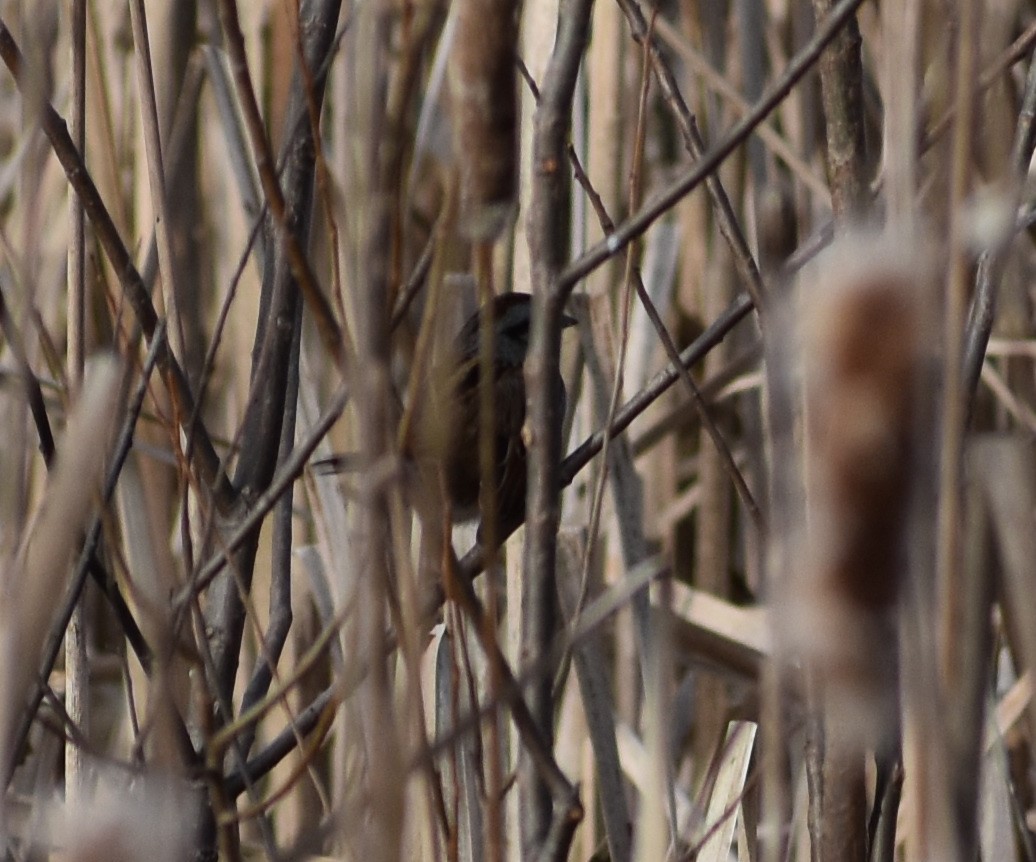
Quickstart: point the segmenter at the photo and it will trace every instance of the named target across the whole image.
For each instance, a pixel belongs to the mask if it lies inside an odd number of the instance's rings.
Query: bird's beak
[[[577,320],[573,317],[567,314],[562,313],[561,320],[561,328],[563,329],[571,327],[577,325]]]

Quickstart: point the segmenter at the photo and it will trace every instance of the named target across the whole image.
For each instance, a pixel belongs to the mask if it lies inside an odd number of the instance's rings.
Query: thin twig
[[[269,210],[281,232],[292,272],[313,316],[322,344],[340,372],[344,375],[348,349],[341,329],[312,269],[290,217],[286,200],[277,176],[276,165],[256,98],[246,54],[235,0],[220,0],[219,8],[225,39],[238,96],[253,149],[253,154]]]
[[[692,158],[701,159],[706,151],[706,146],[694,116],[683,98],[673,74],[654,37],[653,26],[649,28],[637,0],[617,0],[628,20],[634,39],[648,48],[651,61],[665,101],[674,115],[685,149]],[[716,172],[710,172],[704,179],[720,231],[730,248],[736,267],[758,310],[763,310],[763,287],[761,275],[729,198]]]
[[[765,535],[765,522],[761,511],[721,432],[712,417],[697,385],[681,361],[674,341],[644,285],[639,268],[635,268],[632,273],[633,283],[639,298],[664,348],[673,368],[679,369],[679,376],[689,392],[692,401],[705,429],[719,452],[725,468],[760,535]],[[607,234],[614,231],[615,225],[604,207],[603,202],[593,189],[587,176],[573,149],[569,147],[569,156],[576,179],[586,191],[597,215],[603,231]]]
[[[234,531],[223,540],[219,551],[200,568],[194,578],[173,599],[173,609],[186,607],[194,594],[200,593],[226,566],[232,553],[239,548],[272,509],[289,484],[295,481],[304,469],[311,455],[340,416],[349,398],[349,388],[343,385],[335,394],[319,420],[296,445],[291,455],[283,460],[279,469],[264,492],[253,502],[247,516],[238,523]]]
[[[981,254],[975,280],[975,287],[964,337],[963,380],[963,394],[966,404],[965,428],[970,421],[978,381],[994,321],[998,289],[1002,277],[1006,254],[1013,232],[996,247]],[[1007,206],[1012,214],[1016,212],[1024,178],[1036,146],[1036,57],[1030,63],[1023,100],[1017,121],[1010,165],[1014,180],[1013,190]]]
[[[166,174],[161,137],[145,7],[143,0],[131,0],[129,5],[134,47],[137,91],[141,106],[143,133],[155,229],[155,237],[161,275],[161,282],[173,353],[183,362],[186,348],[179,304],[183,295],[177,290],[179,266],[175,262],[170,231],[172,223],[166,190]]]
[[[726,99],[738,114],[744,114],[751,110],[752,105],[728,79],[715,69],[699,50],[689,43],[676,27],[663,17],[656,22],[656,30],[667,46],[680,55],[708,87]],[[756,134],[789,169],[798,180],[818,197],[820,202],[825,203],[830,200],[830,190],[824,180],[774,127],[771,122],[765,121],[757,127]]]
[[[72,187],[78,196],[132,308],[150,346],[154,343],[159,320],[145,285],[62,119],[48,102],[40,107],[41,125]],[[236,496],[226,476],[220,471],[220,460],[207,433],[200,425],[195,432],[198,438],[195,467],[204,483],[211,488],[218,505],[228,511]],[[184,373],[163,339],[159,343],[158,366],[174,403],[174,414],[183,422],[192,414],[194,400]],[[28,86],[23,70],[22,55],[6,23],[0,18],[0,57],[13,76],[19,88],[23,90]]]
[[[642,234],[663,214],[674,206],[716,170],[719,166],[783,100],[795,85],[811,68],[821,53],[864,0],[841,0],[822,24],[818,26],[813,38],[797,53],[780,77],[770,86],[751,111],[742,118],[721,141],[708,150],[700,159],[676,178],[669,188],[657,194],[606,238],[588,250],[565,268],[559,277],[558,286],[566,295],[579,281]]]

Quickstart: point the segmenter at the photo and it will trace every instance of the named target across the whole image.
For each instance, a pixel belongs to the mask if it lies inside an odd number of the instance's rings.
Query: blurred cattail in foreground
[[[517,121],[518,117],[516,48],[518,35],[517,5],[509,0],[464,0],[451,6],[451,14],[456,15],[456,27],[450,54],[450,92],[453,109],[454,141],[461,182],[461,231],[471,240],[482,241],[495,239],[513,215],[517,183]]]
[[[895,610],[905,570],[911,494],[918,468],[917,429],[922,412],[924,356],[931,339],[928,266],[918,247],[886,238],[860,236],[838,242],[825,254],[797,298],[795,347],[802,375],[805,440],[802,467],[805,497],[795,534],[788,623],[788,642],[817,674],[834,724],[850,735],[873,741],[889,732],[895,713]]]
[[[42,505],[29,521],[17,557],[5,565],[0,576],[0,690],[6,695],[0,705],[0,771],[6,778],[13,769],[12,737],[33,680],[36,676],[45,639],[65,592],[69,566],[81,540],[89,517],[93,515],[118,406],[120,371],[118,361],[105,357],[92,360],[82,392],[74,405],[57,450],[55,466],[50,475]],[[4,832],[0,817],[0,836]]]
[[[135,777],[113,772],[99,774],[93,793],[86,801],[72,805],[54,804],[47,817],[47,839],[56,852],[54,858],[67,862],[128,862],[145,858],[157,862],[176,862],[184,858],[194,839],[195,823],[200,801],[192,797],[183,786],[155,774]]]

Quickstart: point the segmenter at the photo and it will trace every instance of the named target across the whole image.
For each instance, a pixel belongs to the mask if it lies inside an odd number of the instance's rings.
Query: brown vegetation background
[[[781,860],[1036,860],[1032,674],[1036,661],[1036,335],[1030,163],[1036,138],[1036,7],[1024,0],[532,0],[207,0],[0,0],[0,764],[4,858],[126,859]],[[515,532],[418,518],[403,433],[462,322],[491,296],[511,290],[534,294],[525,437],[530,450],[527,522]],[[550,393],[558,368],[569,391],[564,416]],[[339,473],[319,467],[339,452]]]

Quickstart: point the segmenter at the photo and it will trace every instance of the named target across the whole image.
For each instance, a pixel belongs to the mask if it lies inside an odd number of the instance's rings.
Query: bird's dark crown
[[[523,364],[528,351],[532,311],[531,295],[523,293],[508,293],[493,298],[491,310],[496,341],[495,349],[497,357],[506,364]],[[476,357],[480,348],[480,331],[481,311],[477,311],[467,321],[461,331],[458,342],[463,357]],[[565,315],[562,321],[562,327],[574,326],[575,320]]]

